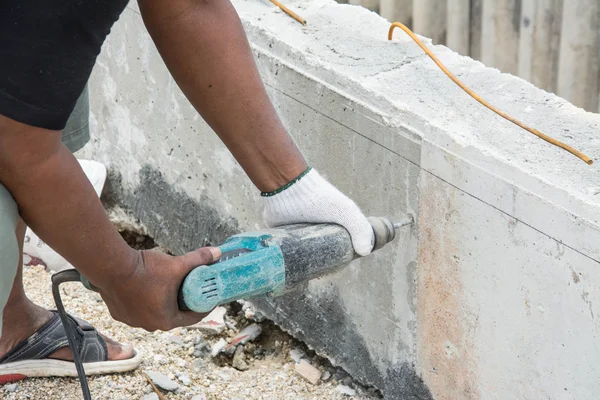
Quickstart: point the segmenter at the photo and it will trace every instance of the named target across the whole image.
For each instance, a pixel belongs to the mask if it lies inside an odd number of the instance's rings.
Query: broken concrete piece
[[[340,393],[349,396],[354,396],[356,395],[356,391],[348,386],[342,385],[341,384],[337,386],[335,390]]]
[[[326,381],[328,381],[331,377],[331,373],[329,371],[325,371],[322,373],[321,380]]]
[[[188,386],[191,384],[191,380],[188,375],[180,371],[175,371],[175,374],[180,381],[181,381],[183,385]]]
[[[5,391],[10,392],[16,392],[18,388],[18,384],[9,384],[4,386]]]
[[[256,309],[252,303],[242,300],[237,301],[242,305],[242,311],[244,311],[244,315],[246,319],[251,320],[253,320],[260,323],[261,322],[266,318],[258,311]]]
[[[198,323],[194,325],[187,327],[189,329],[198,329],[204,333],[211,335],[215,335],[219,334],[224,330],[226,326],[224,318],[226,313],[226,307],[218,306],[208,315]]]
[[[249,366],[245,360],[244,350],[243,346],[238,346],[234,354],[232,362],[232,366],[236,369],[240,371],[244,371],[249,369]]]
[[[262,333],[262,329],[259,325],[255,324],[251,324],[245,328],[234,337],[227,347],[228,349],[234,346],[241,345],[254,340]]]
[[[148,394],[147,394],[143,396],[140,400],[159,400],[159,398],[157,394],[153,392]]]
[[[299,363],[306,355],[301,349],[295,348],[291,350],[290,351],[290,357],[295,363]]]
[[[221,338],[218,342],[213,345],[211,352],[211,357],[215,357],[225,349],[227,345],[227,342],[224,340],[226,339]]]
[[[305,360],[301,360],[300,363],[296,364],[295,368],[295,372],[302,377],[312,384],[315,385],[318,383],[321,377],[321,372]]]
[[[164,390],[169,391],[174,391],[178,389],[179,385],[165,375],[159,372],[151,371],[145,371],[146,374],[156,386]]]

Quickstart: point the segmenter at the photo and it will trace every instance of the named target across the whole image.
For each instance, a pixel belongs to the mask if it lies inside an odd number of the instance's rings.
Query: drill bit
[[[414,222],[414,218],[412,214],[409,214],[406,218],[398,222],[393,224],[395,230],[408,225],[412,225]]]

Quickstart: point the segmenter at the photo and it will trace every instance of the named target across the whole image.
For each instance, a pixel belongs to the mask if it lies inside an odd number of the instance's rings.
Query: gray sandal
[[[0,384],[11,382],[31,377],[70,376],[78,376],[74,362],[45,358],[58,350],[69,346],[65,331],[57,311],[52,311],[54,315],[49,321],[36,332],[16,346],[0,359]],[[132,358],[125,360],[107,361],[108,353],[106,343],[93,326],[82,320],[69,315],[69,322],[72,324],[80,354],[87,375],[93,375],[131,371],[139,366],[141,362],[141,356],[136,352]]]

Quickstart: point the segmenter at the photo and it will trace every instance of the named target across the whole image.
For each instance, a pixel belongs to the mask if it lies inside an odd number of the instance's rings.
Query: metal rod
[[[410,213],[406,218],[398,222],[393,224],[394,228],[397,229],[408,225],[412,225],[414,222],[414,217]]]

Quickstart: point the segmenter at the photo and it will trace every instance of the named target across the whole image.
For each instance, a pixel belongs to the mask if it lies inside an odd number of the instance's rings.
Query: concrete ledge
[[[388,23],[370,11],[325,0],[289,2],[309,23],[304,28],[266,1],[235,1],[272,100],[291,134],[311,163],[370,214],[398,217],[409,211],[417,215],[418,225],[412,232],[404,231],[393,245],[333,275],[312,282],[290,296],[259,304],[271,318],[366,384],[380,388],[388,399],[594,398],[600,390],[598,327],[600,272],[600,198],[599,163],[589,166],[504,120],[482,107],[446,78],[411,40],[398,31],[393,42],[386,41]],[[183,97],[158,56],[135,8],[129,8],[115,27],[98,61],[91,86],[93,144],[85,149],[85,155],[106,163],[119,182],[114,191],[114,200],[138,216],[158,242],[178,252],[207,243],[216,243],[235,231],[260,227],[257,193],[229,153]],[[588,113],[519,79],[437,46],[434,52],[466,83],[492,103],[517,118],[598,158],[600,154],[599,115]]]

